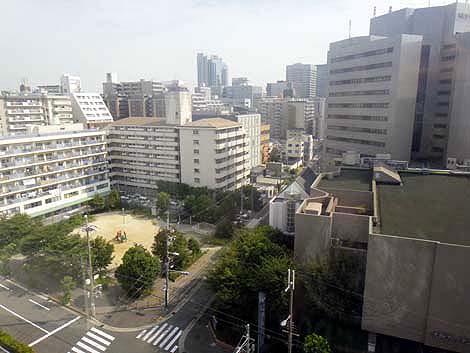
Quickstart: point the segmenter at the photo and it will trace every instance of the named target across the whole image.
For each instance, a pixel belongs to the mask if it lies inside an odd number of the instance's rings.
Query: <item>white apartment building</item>
[[[246,133],[249,145],[249,149],[250,169],[259,166],[261,163],[261,114],[238,114],[234,116],[237,122],[241,124]]]
[[[60,79],[61,93],[65,95],[69,95],[73,93],[80,93],[81,91],[81,78],[77,76],[73,76],[69,74],[63,74]]]
[[[176,125],[183,125],[192,121],[192,110],[191,95],[189,91],[185,90],[173,90],[165,93],[165,116],[167,124]]]
[[[72,104],[72,108],[75,122],[83,123],[89,128],[96,128],[103,127],[113,122],[113,119],[101,96],[96,93],[71,93]]]
[[[330,44],[328,59],[329,71],[329,81],[327,105],[326,134],[326,152],[331,156],[337,156],[347,151],[354,151],[371,156],[382,153],[389,153],[393,159],[404,160],[410,159],[418,81],[422,37],[414,35],[397,35],[392,37],[368,36],[352,38]]]
[[[157,181],[162,180],[177,183],[181,181],[180,167],[179,136],[178,127],[169,125],[162,119],[144,117],[138,118],[134,117],[121,119],[108,126],[108,142],[110,169],[110,175],[113,186],[127,192],[137,191],[154,197],[157,188]]]
[[[0,135],[20,135],[25,134],[30,126],[42,125],[65,124],[73,123],[73,119],[71,101],[68,96],[37,94],[6,94],[0,96]]]
[[[181,177],[181,182],[197,187],[205,187],[224,190],[232,190],[237,189],[246,184],[250,171],[250,156],[248,140],[242,124],[233,121],[220,118],[198,120],[179,127],[180,135]]]
[[[110,189],[106,156],[106,149],[105,132],[93,130],[84,130],[82,123],[60,126],[43,126],[30,128],[28,136],[0,137],[0,213],[7,216],[19,213],[24,213],[34,217],[39,216],[51,217],[62,214],[70,214],[80,211],[84,205],[98,193],[107,193]]]

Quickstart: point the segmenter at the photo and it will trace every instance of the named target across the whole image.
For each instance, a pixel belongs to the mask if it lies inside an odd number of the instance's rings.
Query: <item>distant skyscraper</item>
[[[266,95],[269,97],[277,97],[282,98],[287,96],[291,96],[294,94],[286,94],[286,92],[293,92],[293,88],[292,83],[285,81],[278,81],[274,83],[267,83],[266,90]]]
[[[228,85],[228,68],[221,58],[215,55],[207,56],[202,53],[197,53],[197,66],[198,82],[198,86],[205,86],[221,90],[220,88]]]
[[[316,65],[316,96],[326,98],[328,94],[328,67],[327,63],[322,65]]]
[[[77,93],[81,92],[81,81],[80,77],[67,74],[63,74],[60,79],[61,91],[62,94],[69,95],[73,93]]]
[[[286,66],[286,80],[291,83],[292,83],[296,97],[301,98],[310,98],[315,96],[316,92],[316,66],[309,64],[305,64],[297,63],[295,64]]]

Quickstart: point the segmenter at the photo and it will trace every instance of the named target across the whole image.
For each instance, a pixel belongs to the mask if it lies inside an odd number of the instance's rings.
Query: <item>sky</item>
[[[2,16],[0,23],[0,89],[17,89],[21,80],[26,78],[30,85],[58,83],[61,73],[68,73],[81,76],[83,90],[100,92],[106,72],[116,72],[120,81],[131,81],[143,78],[160,81],[180,79],[192,88],[197,80],[196,65],[196,52],[220,55],[228,65],[230,77],[248,77],[251,83],[261,85],[285,78],[285,65],[297,62],[316,64],[325,63],[329,43],[348,37],[349,20],[352,20],[352,36],[367,35],[374,5],[378,15],[388,12],[389,5],[395,10],[406,7],[428,7],[428,0],[204,0],[34,0],[9,1],[1,0],[0,5]],[[453,1],[430,0],[432,6],[447,4]]]

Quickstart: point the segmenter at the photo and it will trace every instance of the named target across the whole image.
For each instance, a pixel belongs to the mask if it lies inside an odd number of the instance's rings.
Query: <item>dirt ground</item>
[[[122,258],[125,252],[136,243],[141,245],[150,250],[153,242],[154,236],[158,231],[158,226],[151,220],[141,216],[137,216],[129,214],[125,214],[124,220],[121,212],[110,212],[102,214],[95,215],[92,224],[97,227],[96,231],[92,232],[91,237],[101,236],[108,240],[111,240],[114,245],[114,257],[113,261],[109,267],[109,269],[115,268],[121,264]],[[127,241],[123,243],[116,241],[115,237],[118,230],[125,231],[127,235]],[[76,229],[73,233],[79,233],[83,236],[85,236],[85,232],[80,229]]]

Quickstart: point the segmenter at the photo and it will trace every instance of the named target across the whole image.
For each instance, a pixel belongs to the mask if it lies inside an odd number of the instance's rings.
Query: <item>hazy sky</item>
[[[17,88],[21,78],[28,78],[30,84],[56,83],[63,72],[81,75],[84,90],[99,91],[106,72],[117,72],[119,81],[136,80],[142,78],[161,80],[181,79],[191,87],[196,81],[196,53],[200,51],[221,56],[229,66],[230,77],[247,76],[254,84],[263,84],[284,78],[284,65],[296,62],[319,64],[325,62],[329,42],[348,38],[348,20],[352,19],[352,36],[368,34],[369,20],[376,5],[378,14],[386,13],[391,5],[394,10],[405,7],[423,7],[428,5],[428,0],[259,0],[20,0],[9,1],[0,0],[0,11],[2,17],[0,24],[0,90]],[[453,1],[431,0],[431,5],[441,5]]]

